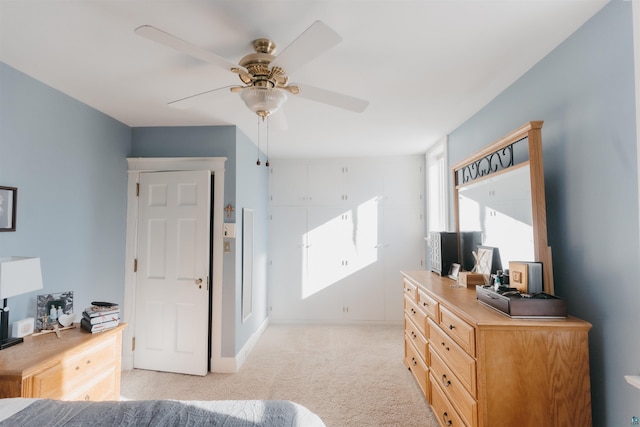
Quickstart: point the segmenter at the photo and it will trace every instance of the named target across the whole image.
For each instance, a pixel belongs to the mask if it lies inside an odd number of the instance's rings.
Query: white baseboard
[[[277,318],[271,320],[270,323],[274,325],[290,325],[294,324],[307,325],[333,325],[338,326],[342,325],[347,326],[363,326],[367,325],[372,326],[400,326],[404,325],[404,320],[383,320],[367,321],[345,320],[327,320],[291,319]]]
[[[222,357],[218,359],[211,359],[211,372],[220,373],[237,373],[255,346],[261,336],[269,325],[269,318],[266,318],[255,333],[254,333],[235,357]],[[129,371],[133,369],[133,352],[129,351],[123,351],[121,371]]]
[[[220,373],[237,373],[255,346],[261,336],[269,325],[269,318],[266,318],[260,326],[257,331],[253,333],[242,348],[235,357],[222,357],[219,359],[211,361],[211,372]]]

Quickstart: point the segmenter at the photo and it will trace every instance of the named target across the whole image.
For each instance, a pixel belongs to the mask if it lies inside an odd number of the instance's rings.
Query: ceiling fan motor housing
[[[244,74],[239,74],[239,77],[244,84],[262,87],[269,85],[273,88],[286,86],[288,79],[284,69],[277,67],[270,69],[269,65],[276,57],[274,56],[276,45],[274,42],[268,39],[261,38],[253,41],[253,45],[255,52],[245,56],[239,61],[239,65],[245,68],[251,76]]]

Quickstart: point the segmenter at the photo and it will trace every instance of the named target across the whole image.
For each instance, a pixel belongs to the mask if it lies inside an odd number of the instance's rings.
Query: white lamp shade
[[[0,259],[0,299],[4,299],[23,294],[43,288],[40,260],[40,258],[28,257],[5,257]]]

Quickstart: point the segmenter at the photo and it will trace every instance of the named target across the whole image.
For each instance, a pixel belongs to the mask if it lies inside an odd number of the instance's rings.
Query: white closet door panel
[[[271,203],[274,206],[288,205],[286,206],[301,206],[307,204],[307,165],[305,161],[297,160],[273,160],[270,169]]]
[[[345,174],[345,192],[351,205],[359,205],[374,200],[381,200],[384,194],[383,175],[382,171],[384,166],[383,160],[373,159],[353,159],[348,162]]]
[[[381,252],[381,257],[384,268],[384,280],[386,305],[385,310],[385,319],[402,321],[403,317],[403,294],[402,287],[397,285],[402,281],[400,271],[410,271],[424,269],[425,241],[415,236],[424,236],[424,221],[422,217],[422,209],[409,207],[384,205],[382,209],[383,224],[382,239],[385,243],[385,247]]]
[[[420,206],[424,204],[423,190],[425,183],[423,168],[424,158],[421,156],[411,157],[391,158],[385,165],[381,171],[383,175],[384,183],[384,202],[389,205]]]
[[[381,262],[376,262],[362,267],[354,271],[339,283],[343,295],[344,316],[345,320],[354,321],[378,321],[385,320],[385,287],[382,279],[383,273],[383,268]]]
[[[270,235],[270,242],[271,246],[270,251],[271,260],[270,275],[270,296],[271,316],[275,319],[298,318],[302,311],[300,304],[302,298],[303,274],[305,270],[303,263],[306,259],[306,232],[307,226],[306,207],[271,207]]]
[[[344,184],[344,162],[340,162],[331,160],[333,161],[317,161],[309,162],[308,167],[308,204],[315,206],[331,206],[344,204],[345,187]]]
[[[346,261],[352,242],[353,230],[352,232],[351,211],[340,207],[310,207],[308,211],[307,252],[305,281],[303,288],[303,295],[305,299],[305,306],[312,318],[329,320],[341,318],[342,313],[342,292],[340,288],[340,282],[348,273]]]

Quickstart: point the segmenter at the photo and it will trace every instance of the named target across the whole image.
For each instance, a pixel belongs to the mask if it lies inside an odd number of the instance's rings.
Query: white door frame
[[[145,172],[189,171],[208,170],[215,176],[213,188],[212,210],[214,214],[212,228],[212,246],[211,263],[212,275],[211,282],[212,290],[211,295],[212,301],[211,338],[212,352],[210,362],[210,371],[215,372],[222,361],[222,293],[223,269],[223,227],[224,187],[225,157],[205,157],[199,158],[182,157],[178,158],[128,158],[127,221],[125,257],[125,280],[123,321],[129,324],[123,333],[122,370],[133,370],[133,333],[135,329],[135,313],[136,275],[134,271],[134,261],[137,251],[137,226],[138,218],[137,185],[140,173]]]

